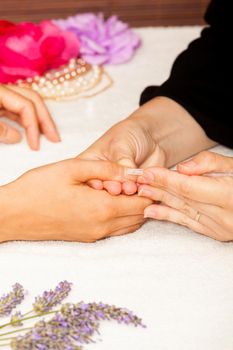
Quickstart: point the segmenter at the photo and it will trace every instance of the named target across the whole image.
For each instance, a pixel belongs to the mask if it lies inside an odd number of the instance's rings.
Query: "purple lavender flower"
[[[90,303],[86,304],[82,302],[77,304],[66,304],[62,306],[61,311],[56,314],[50,321],[41,321],[36,324],[33,329],[24,335],[13,339],[11,343],[11,348],[15,350],[58,350],[62,349],[67,350],[81,350],[83,344],[93,342],[92,337],[94,333],[98,332],[99,326],[101,320],[115,320],[120,323],[131,324],[135,326],[143,326],[141,320],[129,310],[101,303]]]
[[[23,325],[22,320],[23,316],[20,311],[18,311],[14,313],[11,317],[10,324],[13,326],[18,327],[16,326],[21,326]]]
[[[54,23],[64,29],[74,32],[78,37],[80,41],[80,54],[89,64],[119,64],[130,60],[133,55],[135,50],[140,46],[140,39],[136,33],[130,29],[128,25],[119,20],[116,16],[112,16],[105,21],[102,13],[96,14],[90,13],[86,13],[70,17],[66,19],[54,20]]]
[[[12,291],[7,294],[4,294],[0,299],[0,317],[2,316],[6,316],[10,314],[14,308],[22,302],[25,296],[25,293],[23,287],[18,283],[17,283],[12,286]]]
[[[68,295],[71,290],[71,285],[73,284],[66,281],[62,281],[56,286],[55,290],[45,291],[42,296],[35,297],[35,301],[33,305],[33,310],[37,313],[42,313],[50,311],[53,307],[61,303]]]

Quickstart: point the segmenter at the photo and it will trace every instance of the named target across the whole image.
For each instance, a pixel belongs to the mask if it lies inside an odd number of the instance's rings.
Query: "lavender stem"
[[[55,311],[45,312],[47,313],[38,314],[31,316],[23,318],[22,319],[21,321],[25,321],[27,320],[36,318],[44,316],[51,314],[54,314],[60,311],[58,310],[53,310]],[[3,325],[0,326],[0,329],[4,328],[11,325],[11,322],[7,323]],[[2,333],[4,334],[0,334],[0,337],[4,335],[5,334],[7,333]],[[20,330],[22,330],[21,328]]]

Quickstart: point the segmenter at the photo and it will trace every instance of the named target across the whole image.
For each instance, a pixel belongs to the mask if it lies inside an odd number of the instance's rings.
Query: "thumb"
[[[17,143],[21,141],[22,137],[19,131],[12,127],[4,123],[0,122],[0,143],[11,144]]]
[[[190,160],[189,161],[178,164],[177,168],[178,172],[189,175],[201,175],[206,173],[217,172],[233,172],[233,158],[220,155],[216,153],[207,151],[205,151],[200,153],[194,157]]]
[[[95,160],[92,161],[88,160],[82,160],[77,158],[72,160],[72,167],[71,165],[72,172],[71,176],[73,176],[77,181],[82,182],[86,182],[92,179],[98,179],[103,181],[108,180],[113,180],[123,182],[127,180],[131,180],[136,181],[136,177],[132,175],[127,175],[127,168],[115,163],[109,161]]]
[[[122,165],[120,166],[131,168],[135,168],[136,166],[135,162],[130,158],[126,157],[123,157],[117,160],[117,164]]]
[[[109,159],[114,162],[124,167],[133,168],[137,167],[136,166],[135,157],[134,152],[129,145],[122,142],[120,143],[118,140],[117,144],[114,145],[113,149],[110,149]]]

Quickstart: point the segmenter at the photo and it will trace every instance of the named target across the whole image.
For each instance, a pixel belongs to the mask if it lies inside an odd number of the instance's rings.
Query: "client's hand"
[[[12,85],[8,85],[4,86],[0,84],[0,117],[6,117],[16,122],[25,129],[28,143],[31,149],[35,150],[39,150],[39,143],[40,133],[43,133],[47,138],[49,140],[53,142],[58,142],[60,138],[49,112],[41,97],[35,92],[28,88],[24,88]],[[0,143],[17,143],[21,141],[21,135],[20,131],[9,125],[2,122],[0,122]]]
[[[233,158],[229,157],[225,157],[211,152],[202,152],[189,162],[178,164],[178,172],[160,168],[150,168],[145,171],[144,175],[138,178],[138,182],[142,184],[139,188],[139,195],[152,199],[161,203],[150,205],[145,211],[145,216],[159,220],[165,220],[177,223],[188,227],[195,231],[221,241],[229,241],[233,240],[233,176],[221,176],[221,173],[226,172],[233,174]],[[199,176],[211,172],[218,172],[216,177]]]
[[[78,157],[83,159],[96,160],[100,159],[105,160],[109,160],[128,167],[137,167],[144,168],[154,166],[162,166],[169,167],[190,156],[215,144],[209,140],[200,126],[184,108],[171,99],[164,97],[157,97],[144,105],[134,112],[131,116],[115,125]],[[105,188],[112,194],[117,194],[121,193],[132,194],[136,192],[137,188],[133,182],[127,182],[122,185],[112,182],[102,182],[98,180],[94,180],[89,183],[92,187],[99,189]]]
[[[84,183],[92,178],[98,178],[102,180],[112,179],[118,181],[124,181],[124,168],[115,164],[104,161],[91,161],[70,159],[31,170],[10,184],[0,187],[0,241],[17,240],[61,240],[91,242],[109,236],[119,235],[131,232],[139,228],[145,222],[143,215],[144,209],[153,202],[148,199],[135,196],[112,196],[105,191],[96,191]]]

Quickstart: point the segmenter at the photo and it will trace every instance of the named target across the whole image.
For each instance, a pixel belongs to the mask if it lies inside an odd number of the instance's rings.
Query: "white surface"
[[[61,242],[29,243],[19,242],[0,244],[0,293],[8,290],[13,283],[17,281],[23,284],[29,291],[29,295],[24,305],[25,310],[30,307],[30,303],[36,294],[55,285],[59,281],[65,279],[74,283],[74,288],[69,300],[102,301],[127,307],[142,317],[148,328],[144,330],[108,323],[101,328],[102,342],[87,346],[86,349],[120,350],[233,350],[233,243],[223,244],[196,234],[187,229],[171,224],[153,221],[148,223],[136,233],[122,237],[108,239],[94,244],[65,243]],[[198,35],[200,28],[141,29],[137,31],[142,35],[144,44],[131,63],[108,69],[115,82],[113,88],[99,96],[86,100],[76,100],[64,103],[48,103],[62,134],[63,142],[59,144],[51,144],[43,140],[41,152],[30,152],[25,143],[14,146],[0,146],[0,180],[2,184],[15,178],[27,169],[50,162],[77,155],[114,123],[125,117],[137,107],[140,93],[148,84],[159,84],[167,78],[172,63],[176,55],[185,48],[188,42]],[[232,154],[230,150],[219,148],[220,152]]]

